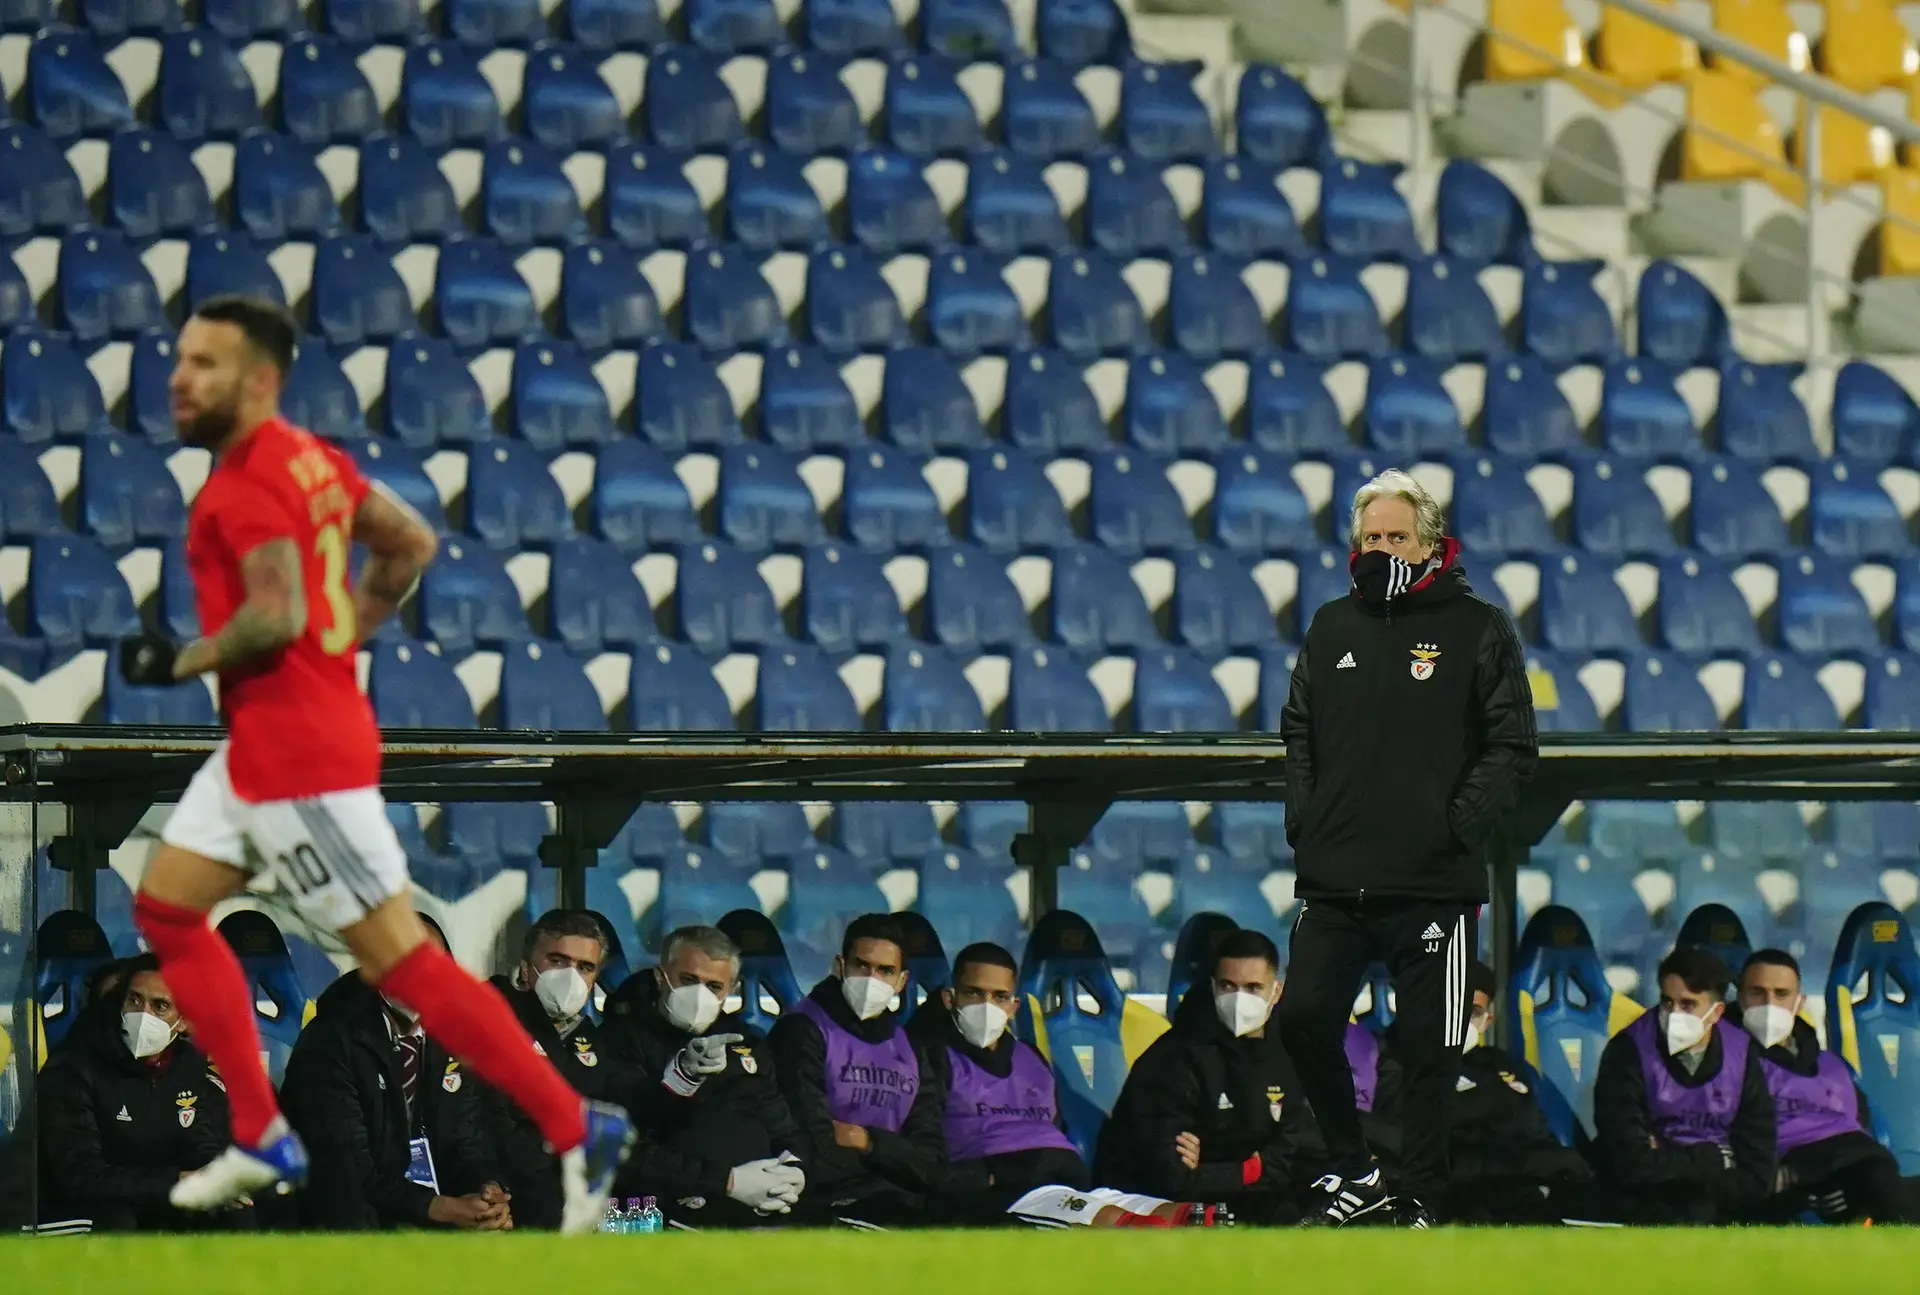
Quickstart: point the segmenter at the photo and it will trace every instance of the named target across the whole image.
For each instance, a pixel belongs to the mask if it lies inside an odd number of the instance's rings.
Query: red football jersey
[[[293,799],[378,785],[381,743],[369,701],[358,687],[355,661],[358,641],[348,567],[355,514],[370,487],[349,456],[278,417],[255,430],[216,464],[194,501],[188,526],[187,553],[203,634],[217,633],[245,600],[240,559],[254,548],[273,539],[291,538],[301,550],[308,611],[305,634],[285,648],[246,667],[220,673],[221,708],[230,731],[229,772],[235,794],[250,802]]]

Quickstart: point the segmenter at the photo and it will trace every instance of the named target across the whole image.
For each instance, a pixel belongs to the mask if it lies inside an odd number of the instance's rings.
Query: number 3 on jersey
[[[320,632],[319,645],[327,655],[338,656],[353,649],[357,638],[356,612],[348,583],[349,545],[345,534],[339,523],[329,523],[320,529],[315,539],[315,550],[322,563],[322,592],[330,614],[330,625]]]

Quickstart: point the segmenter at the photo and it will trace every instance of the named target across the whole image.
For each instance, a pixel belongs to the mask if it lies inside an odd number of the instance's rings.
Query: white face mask
[[[534,987],[536,996],[551,1019],[558,1021],[568,1020],[578,1016],[584,1008],[591,994],[591,987],[585,978],[575,967],[546,969],[537,976]]]
[[[847,1003],[858,1019],[865,1021],[875,1018],[887,1010],[896,993],[892,985],[885,981],[872,976],[857,976],[842,979],[842,993]]]
[[[1785,1007],[1770,1003],[1744,1010],[1741,1021],[1764,1049],[1781,1045],[1793,1034],[1796,1013]]]
[[[1272,1006],[1266,998],[1249,992],[1236,990],[1216,995],[1214,1002],[1219,1020],[1237,1037],[1243,1037],[1260,1028],[1267,1022]]]
[[[1668,1008],[1661,1008],[1661,1021],[1669,1053],[1676,1055],[1689,1050],[1706,1038],[1710,1025],[1708,1020]]]
[[[143,1059],[157,1055],[171,1045],[175,1035],[175,1027],[146,1011],[130,1011],[123,1014],[122,1021],[123,1037],[133,1057]]]
[[[991,1049],[1009,1025],[1010,1015],[1006,1010],[990,1002],[968,1004],[954,1012],[955,1023],[962,1037],[975,1048]]]
[[[1463,1043],[1463,1052],[1469,1052],[1480,1045],[1482,1038],[1481,1028],[1478,1022],[1470,1020],[1467,1026]]]
[[[678,1028],[694,1035],[704,1034],[720,1016],[723,1005],[722,1000],[706,984],[696,984],[673,987],[663,996],[662,1011],[667,1020]]]

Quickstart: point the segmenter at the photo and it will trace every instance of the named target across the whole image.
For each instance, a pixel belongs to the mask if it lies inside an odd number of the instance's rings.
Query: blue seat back
[[[738,1011],[747,1025],[765,1034],[783,1013],[798,1005],[806,995],[794,976],[781,935],[770,919],[753,909],[736,909],[719,918],[715,925],[732,939],[741,952],[740,994],[743,1001]]]
[[[1753,949],[1752,941],[1740,915],[1725,903],[1702,903],[1692,910],[1681,924],[1675,938],[1675,948],[1698,948],[1713,953],[1736,977]]]
[[[902,1005],[900,1011],[902,1021],[907,1020],[930,999],[952,984],[952,967],[937,932],[930,921],[918,912],[908,911],[891,915],[901,933],[908,978],[900,996]],[[936,1001],[931,1010],[940,1011],[942,1006]]]
[[[285,939],[274,921],[262,912],[236,911],[221,921],[217,930],[232,948],[249,983],[251,1000],[270,1078],[277,1085],[308,1012],[309,1000],[299,981]]]
[[[1528,923],[1520,942],[1501,1027],[1508,1039],[1520,1039],[1525,1059],[1573,1110],[1589,1136],[1593,1129],[1592,1092],[1603,1048],[1610,1036],[1640,1014],[1638,1006],[1612,990],[1586,925],[1572,909],[1554,903],[1541,908]]]
[[[64,1037],[84,1007],[87,979],[115,955],[100,924],[89,914],[65,909],[53,912],[41,923],[35,938],[34,999],[47,1047],[56,1046]],[[42,891],[40,906],[44,908],[59,899]]]
[[[1165,1013],[1169,1019],[1177,1012],[1189,989],[1207,982],[1221,940],[1239,927],[1232,918],[1216,912],[1195,912],[1184,921],[1175,940],[1165,1002]]]
[[[1904,1054],[1911,1056],[1920,1044],[1920,958],[1910,926],[1897,910],[1880,900],[1860,905],[1845,921],[1835,950],[1827,990],[1827,1027],[1829,1040],[1848,1062],[1884,1130],[1880,1138],[1900,1160],[1902,1173],[1920,1172],[1920,1071],[1899,1064]]]

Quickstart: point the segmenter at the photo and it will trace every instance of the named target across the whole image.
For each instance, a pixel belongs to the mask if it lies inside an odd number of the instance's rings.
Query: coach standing
[[[1303,903],[1291,941],[1291,964],[1276,1020],[1328,1145],[1334,1173],[1321,1180],[1325,1212],[1308,1220],[1339,1225],[1368,1214],[1424,1222],[1420,1202],[1441,1200],[1447,1176],[1446,1107],[1457,1081],[1471,1000],[1468,973],[1475,956],[1478,907],[1489,898],[1480,849],[1535,769],[1539,752],[1535,718],[1520,644],[1508,614],[1472,593],[1436,502],[1412,477],[1395,469],[1372,479],[1356,493],[1351,512],[1352,594],[1318,609],[1298,656],[1281,722],[1287,749],[1287,836],[1295,851],[1296,893]],[[1344,1041],[1346,1025],[1367,964],[1385,962],[1395,983],[1405,1137],[1403,1197],[1391,1196],[1364,1143]]]

